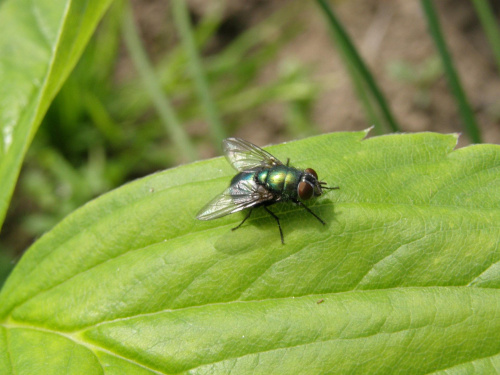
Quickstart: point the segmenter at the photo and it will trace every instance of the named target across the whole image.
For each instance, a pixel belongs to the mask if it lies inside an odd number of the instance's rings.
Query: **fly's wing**
[[[231,214],[256,205],[263,202],[273,199],[273,195],[263,187],[257,184],[252,180],[242,180],[226,189],[223,193],[217,196],[204,207],[200,211],[197,215],[197,219],[202,220],[210,220]]]
[[[238,171],[243,171],[258,167],[263,167],[268,168],[279,165],[283,165],[283,163],[267,152],[255,145],[239,138],[228,138],[223,141],[223,148],[226,158],[233,167]]]

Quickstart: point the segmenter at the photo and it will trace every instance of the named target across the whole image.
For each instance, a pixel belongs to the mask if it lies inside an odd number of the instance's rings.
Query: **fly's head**
[[[328,187],[324,181],[319,181],[318,176],[315,170],[311,168],[305,169],[300,181],[297,187],[297,192],[300,199],[305,200],[312,199],[310,198],[320,196],[323,194],[323,190],[330,190],[339,189],[339,187]]]

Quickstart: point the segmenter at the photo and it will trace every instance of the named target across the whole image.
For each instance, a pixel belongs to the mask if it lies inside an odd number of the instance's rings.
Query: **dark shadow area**
[[[326,223],[324,225],[315,217],[301,207],[292,203],[285,202],[281,203],[277,203],[268,207],[279,219],[283,232],[285,244],[281,243],[279,228],[274,218],[266,212],[263,207],[255,208],[250,218],[246,220],[244,224],[236,230],[232,231],[230,227],[217,241],[215,246],[219,251],[230,254],[239,254],[259,249],[264,245],[268,246],[270,242],[275,243],[277,249],[283,246],[291,245],[292,239],[287,239],[291,233],[299,228],[304,228],[321,232],[329,231],[332,225],[335,225],[336,218],[339,213],[335,211],[335,206],[333,201],[329,199],[325,199],[318,205],[311,204],[307,206]],[[237,215],[239,220],[234,222],[232,227],[236,227],[246,216],[248,212],[246,210],[232,215]]]

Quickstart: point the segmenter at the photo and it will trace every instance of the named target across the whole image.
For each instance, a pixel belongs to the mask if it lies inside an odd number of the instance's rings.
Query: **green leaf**
[[[0,372],[21,374],[70,372],[90,374],[213,373],[374,373],[487,372],[500,371],[500,227],[500,146],[491,145],[472,146],[453,151],[457,137],[430,133],[384,136],[363,140],[365,132],[330,134],[270,147],[269,152],[284,161],[288,156],[295,167],[313,167],[330,186],[340,186],[307,205],[328,223],[324,227],[302,208],[287,203],[270,208],[281,218],[286,244],[282,246],[275,221],[260,209],[238,230],[230,231],[244,216],[243,212],[208,222],[196,221],[196,212],[215,195],[225,190],[234,172],[223,157],[175,168],[132,182],[82,207],[39,240],[28,250],[7,280],[0,295]]]
[[[59,0],[5,0],[0,3],[0,182],[0,226],[3,221],[25,153],[50,103],[79,58],[85,45],[111,0],[93,0],[81,1]]]

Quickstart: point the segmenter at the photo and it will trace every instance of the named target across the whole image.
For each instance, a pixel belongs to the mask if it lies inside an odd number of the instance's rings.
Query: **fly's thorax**
[[[297,197],[297,185],[303,172],[295,168],[281,165],[270,168],[260,171],[257,175],[258,182],[264,185],[268,190],[281,197],[281,200],[285,200]]]

